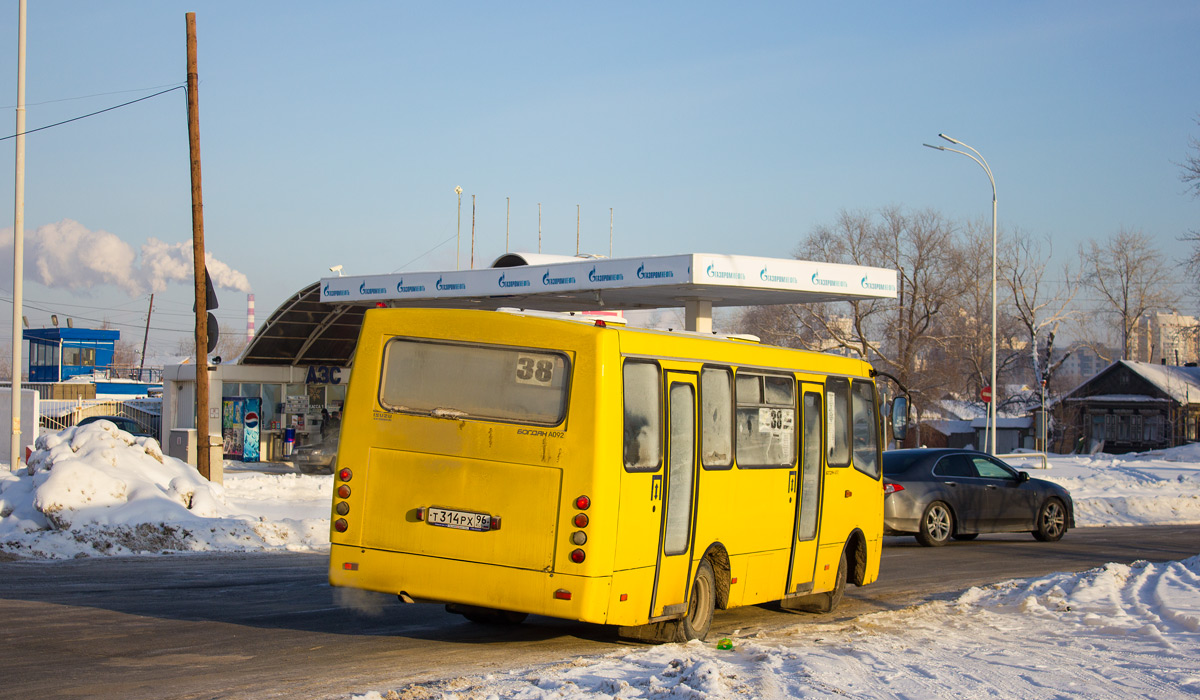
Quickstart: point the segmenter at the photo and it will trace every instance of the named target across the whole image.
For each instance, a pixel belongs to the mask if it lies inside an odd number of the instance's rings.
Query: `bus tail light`
[[[344,468],[338,471],[338,477],[341,481],[346,482],[350,481],[352,477],[352,471],[348,468]]]
[[[578,564],[583,562],[586,557],[585,552],[581,549],[575,549],[570,553],[570,557],[571,561]]]
[[[414,510],[415,519],[418,521],[425,521],[425,508],[419,507]]]
[[[340,533],[344,533],[348,529],[348,525],[347,521],[343,518],[338,518],[334,523],[334,529]]]
[[[571,536],[571,540],[573,544],[578,545],[584,545],[587,540],[586,534],[582,531],[575,531]]]
[[[572,599],[572,595],[570,591],[563,589],[558,589],[553,593],[553,597],[556,599],[568,601]]]
[[[586,495],[581,495],[575,499],[574,505],[577,509],[582,510],[587,510],[590,506],[591,502],[589,497]]]
[[[501,529],[501,518],[498,516],[491,516],[489,526],[491,530],[497,530]]]
[[[338,497],[345,499],[350,497],[351,491],[350,487],[345,484],[338,487],[337,492]]]
[[[902,485],[893,483],[886,483],[884,486],[885,495],[889,495],[904,490],[904,487]]]
[[[573,521],[574,525],[579,528],[586,527],[589,523],[589,519],[586,513],[579,513],[574,516]]]

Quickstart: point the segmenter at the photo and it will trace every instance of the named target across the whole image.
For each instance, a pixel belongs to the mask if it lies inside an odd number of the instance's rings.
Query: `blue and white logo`
[[[592,283],[600,282],[623,281],[624,277],[622,273],[606,274],[597,274],[595,266],[593,267],[588,276],[589,281],[594,282]]]
[[[435,288],[440,291],[464,290],[466,287],[465,283],[443,283],[443,278],[439,277],[435,284]]]
[[[418,285],[404,286],[402,277],[396,285],[396,292],[402,294],[408,293],[425,292],[425,285]]]
[[[819,273],[814,272],[812,276],[812,284],[818,286],[848,288],[848,284],[844,281],[838,280],[824,279],[819,277]]]
[[[796,284],[799,282],[796,277],[769,274],[768,269],[764,267],[760,273],[760,279],[766,282],[790,284]]]
[[[872,282],[869,281],[867,276],[864,276],[861,281],[862,288],[869,290],[888,291],[895,292],[897,287],[893,284],[884,284]]]
[[[349,290],[339,290],[331,289],[328,283],[324,288],[323,292],[325,296],[330,297],[347,296],[351,295]]]
[[[527,280],[506,280],[504,273],[499,277],[498,283],[501,288],[505,288],[526,287],[530,286],[530,282]]]
[[[719,279],[744,280],[746,276],[742,273],[738,272],[720,270],[716,269],[715,264],[710,264],[706,269],[706,276],[710,278]]]
[[[360,286],[359,293],[362,295],[372,295],[385,294],[387,293],[387,289],[383,287],[367,287],[365,281]]]
[[[639,279],[656,279],[673,278],[673,271],[666,270],[660,271],[647,271],[646,272],[644,262],[637,270],[636,274]]]
[[[545,286],[550,286],[571,284],[575,283],[575,277],[551,277],[549,271],[547,271],[542,278],[542,284]]]

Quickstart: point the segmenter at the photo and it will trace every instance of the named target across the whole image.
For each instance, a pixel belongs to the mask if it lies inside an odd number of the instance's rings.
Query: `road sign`
[[[990,403],[992,399],[992,390],[990,386],[986,386],[981,389],[980,393],[980,397],[984,403]]]

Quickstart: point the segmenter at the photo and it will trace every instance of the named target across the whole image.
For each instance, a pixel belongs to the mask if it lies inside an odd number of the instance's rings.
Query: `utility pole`
[[[201,476],[211,481],[209,411],[209,386],[207,352],[208,320],[204,239],[199,128],[197,50],[195,19],[195,13],[188,12],[186,16],[187,54],[187,100],[191,188],[195,299],[196,399],[197,468]]]
[[[137,381],[141,381],[145,363],[145,359],[148,342],[148,335],[153,307],[154,294],[152,293],[150,296],[149,306],[147,316],[146,326]]]
[[[23,304],[23,223],[24,219],[25,119],[26,17],[26,0],[20,0],[18,24],[18,62],[15,152],[13,300],[12,333],[11,425],[9,469],[16,472],[20,464],[21,408],[21,355],[23,336],[21,324]]]
[[[471,239],[470,262],[470,269],[474,269],[475,238],[475,225],[476,217],[475,196],[473,193],[472,198],[472,220]]]

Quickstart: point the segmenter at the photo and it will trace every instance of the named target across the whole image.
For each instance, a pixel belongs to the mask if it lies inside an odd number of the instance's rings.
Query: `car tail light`
[[[885,495],[888,495],[904,490],[904,488],[902,485],[895,483],[884,483],[884,489]]]

